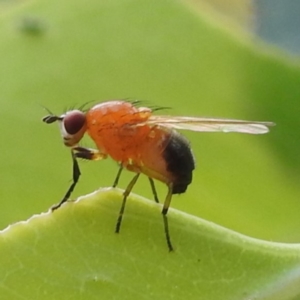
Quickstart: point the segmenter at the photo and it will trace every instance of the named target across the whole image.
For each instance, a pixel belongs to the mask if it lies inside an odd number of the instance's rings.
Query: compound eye
[[[69,135],[73,135],[77,133],[85,126],[85,122],[86,118],[84,113],[78,110],[74,110],[70,112],[69,112],[64,116],[63,121],[64,126],[65,130]]]

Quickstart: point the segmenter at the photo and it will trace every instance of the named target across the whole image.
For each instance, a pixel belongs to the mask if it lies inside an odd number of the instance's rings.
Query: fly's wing
[[[155,116],[152,115],[144,124],[151,125],[156,125],[170,128],[187,130],[203,132],[235,132],[251,134],[263,134],[269,132],[269,127],[276,125],[271,122],[260,122],[239,120],[227,119],[204,118],[192,117],[165,116],[161,115]]]

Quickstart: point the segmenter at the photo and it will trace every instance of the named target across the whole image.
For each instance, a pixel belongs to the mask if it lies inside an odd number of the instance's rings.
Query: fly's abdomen
[[[170,138],[162,154],[164,158],[166,163],[167,171],[171,173],[174,179],[173,184],[173,194],[178,194],[186,192],[187,187],[192,181],[192,173],[195,168],[195,163],[194,159],[189,143],[182,135],[175,131],[172,131]]]

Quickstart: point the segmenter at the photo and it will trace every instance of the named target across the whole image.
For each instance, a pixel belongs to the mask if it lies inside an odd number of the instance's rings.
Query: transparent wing
[[[157,125],[170,128],[187,130],[203,132],[235,132],[253,134],[263,134],[269,132],[269,127],[274,126],[276,123],[268,122],[263,122],[249,121],[228,119],[206,118],[191,117],[169,116],[158,115],[156,116],[152,116],[143,124],[152,125]]]

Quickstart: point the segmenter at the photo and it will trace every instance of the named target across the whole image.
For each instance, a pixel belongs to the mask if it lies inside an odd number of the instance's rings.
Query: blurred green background
[[[197,3],[166,0],[129,0],[91,1],[87,4],[77,0],[69,1],[16,1],[0,1],[0,68],[1,134],[0,185],[1,206],[0,227],[4,228],[10,223],[25,219],[48,208],[59,201],[70,184],[72,170],[69,150],[63,146],[57,126],[44,125],[40,120],[46,113],[43,106],[58,114],[62,113],[66,108],[93,100],[98,101],[129,98],[143,100],[147,104],[173,107],[168,113],[176,115],[208,116],[269,121],[273,121],[277,124],[268,135],[258,136],[231,134],[185,133],[191,142],[197,163],[194,180],[187,193],[173,198],[172,206],[248,235],[268,240],[291,242],[300,242],[300,192],[299,119],[300,73],[299,62],[282,51],[272,49],[250,34],[242,32],[238,22],[226,22],[204,5]],[[81,162],[82,177],[73,197],[78,196],[112,184],[117,171],[116,162],[109,160],[100,162]],[[146,178],[142,178],[133,191],[151,198],[151,191]],[[125,171],[119,185],[124,188],[133,175]],[[166,189],[164,185],[158,184],[160,199],[165,197]],[[92,142],[86,139],[83,146],[93,146]]]

